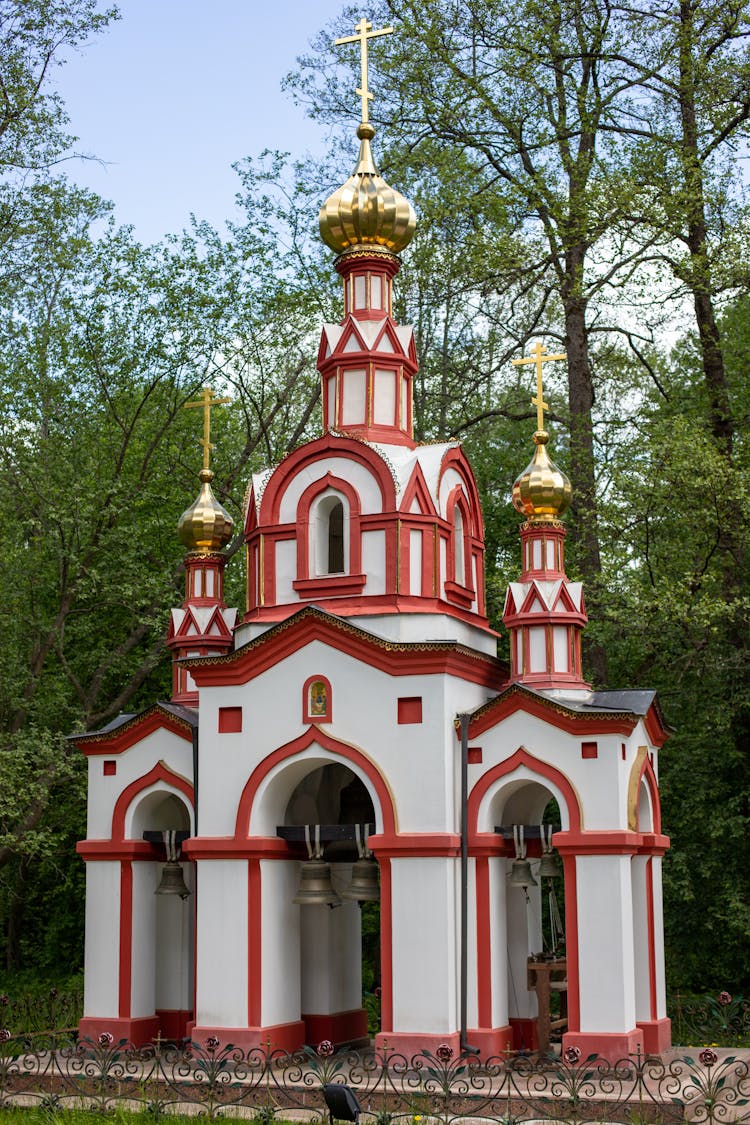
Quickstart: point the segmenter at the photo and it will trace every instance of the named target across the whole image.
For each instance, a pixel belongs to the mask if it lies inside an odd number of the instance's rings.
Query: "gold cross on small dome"
[[[543,399],[543,366],[545,362],[567,360],[567,353],[552,354],[545,352],[543,343],[537,341],[531,351],[531,355],[520,359],[511,360],[515,366],[533,363],[536,367],[536,378],[537,390],[536,397],[532,398],[531,402],[537,409],[537,431],[544,431],[544,411],[549,410],[549,406]]]
[[[393,27],[377,30],[372,30],[372,23],[363,16],[355,26],[356,34],[352,36],[342,37],[335,40],[335,46],[359,41],[361,49],[361,85],[355,92],[362,97],[361,119],[363,125],[369,122],[369,110],[368,103],[373,97],[368,86],[368,40],[377,37],[393,33]]]
[[[185,403],[184,408],[202,408],[204,412],[204,429],[203,438],[198,442],[203,448],[203,469],[209,469],[210,451],[215,448],[210,441],[210,414],[212,406],[228,403],[232,401],[230,397],[217,397],[209,387],[204,387],[200,400]]]

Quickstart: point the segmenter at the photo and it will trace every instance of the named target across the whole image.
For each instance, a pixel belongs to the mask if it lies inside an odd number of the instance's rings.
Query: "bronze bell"
[[[531,871],[531,866],[528,860],[524,858],[516,858],[513,862],[510,875],[510,884],[514,886],[519,886],[525,888],[538,885]]]
[[[380,901],[379,880],[379,867],[377,861],[371,858],[361,858],[352,865],[352,881],[348,888],[342,891],[341,898],[350,901],[355,901],[360,903]]]
[[[555,857],[552,852],[544,852],[542,855],[538,872],[538,876],[544,878],[552,878],[556,877],[560,874],[558,865]]]
[[[165,865],[162,871],[161,880],[155,891],[156,895],[177,895],[182,899],[187,898],[191,893],[184,880],[182,865],[175,860],[169,860]]]
[[[332,908],[341,905],[341,899],[331,885],[331,864],[320,859],[311,858],[302,864],[299,889],[292,902],[302,905],[327,905]]]

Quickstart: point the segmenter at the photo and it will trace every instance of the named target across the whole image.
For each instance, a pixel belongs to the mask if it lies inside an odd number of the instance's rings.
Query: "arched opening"
[[[336,493],[328,492],[316,503],[312,522],[315,565],[317,575],[340,574],[347,572],[347,553],[346,534],[347,514],[343,499]]]
[[[465,540],[464,521],[460,506],[457,503],[454,509],[454,581],[460,585],[466,585],[465,578]]]
[[[346,838],[325,839],[322,856],[330,865],[332,888],[341,898],[341,905],[332,909],[325,905],[304,905],[299,907],[301,1017],[304,1021],[306,1041],[315,1044],[325,1037],[337,1043],[361,1041],[379,1032],[380,936],[378,902],[357,903],[344,897],[351,884],[353,863],[359,858],[356,842],[347,831],[353,825],[369,825],[373,832],[376,818],[372,799],[362,780],[347,766],[337,763],[327,763],[311,770],[297,784],[289,797],[284,816],[284,826],[320,825],[324,836],[334,835],[336,827],[347,832]]]
[[[187,1023],[193,1016],[194,942],[194,911],[192,894],[195,889],[194,865],[188,861],[181,864],[186,886],[192,895],[185,900],[176,895],[157,894],[167,853],[161,858],[132,863],[131,1019],[155,1017],[162,1038],[176,1040],[185,1037]],[[144,835],[172,831],[189,835],[191,830],[191,812],[182,797],[173,791],[158,789],[147,793],[128,810],[129,834],[133,840],[142,840]]]
[[[497,789],[486,811],[493,828],[501,831],[506,844],[506,856],[494,861],[497,866],[494,879],[493,928],[494,940],[492,989],[494,1026],[511,1025],[514,1049],[547,1049],[550,1042],[559,1041],[567,1027],[567,968],[565,944],[565,890],[562,864],[556,854],[544,859],[545,844],[551,833],[567,826],[556,793],[540,781],[520,777]],[[528,868],[516,862],[516,850],[521,838]]]

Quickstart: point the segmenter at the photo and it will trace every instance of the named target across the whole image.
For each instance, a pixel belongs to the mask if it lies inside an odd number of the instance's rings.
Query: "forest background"
[[[526,369],[510,365],[535,337],[569,356],[546,375],[554,457],[572,478],[575,499],[568,525],[568,573],[584,581],[591,622],[586,633],[586,671],[596,686],[656,688],[674,734],[661,755],[662,816],[673,845],[665,860],[665,922],[670,990],[745,992],[750,984],[750,596],[749,391],[750,252],[744,167],[750,123],[750,0],[378,0],[368,17],[397,29],[370,53],[376,156],[384,177],[416,204],[420,223],[397,284],[397,320],[414,324],[421,367],[414,386],[417,439],[461,438],[475,467],[486,521],[488,601],[491,623],[499,625],[505,586],[519,570],[518,518],[509,503],[510,484],[531,456],[534,418]],[[358,59],[334,55],[332,38],[352,32],[359,10],[337,14],[285,83],[331,138],[323,161],[275,152],[237,158],[241,219],[219,230],[199,220],[156,245],[142,245],[113,219],[111,205],[59,173],[59,159],[72,150],[65,109],[49,80],[53,68],[117,17],[94,0],[0,0],[0,523],[6,538],[0,601],[0,956],[6,972],[57,982],[82,964],[84,873],[74,843],[85,836],[85,762],[65,738],[170,695],[170,659],[165,643],[169,609],[183,600],[177,520],[196,494],[200,459],[195,412],[181,409],[206,383],[234,400],[213,417],[217,493],[239,527],[248,475],[320,432],[320,406],[315,360],[321,323],[341,319],[340,295],[330,255],[317,237],[317,207],[354,167]],[[227,601],[243,607],[242,551],[239,531],[229,549]]]

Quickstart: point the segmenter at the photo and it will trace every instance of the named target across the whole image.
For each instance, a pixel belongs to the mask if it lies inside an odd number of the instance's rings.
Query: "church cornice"
[[[158,729],[164,729],[192,743],[192,734],[197,724],[197,712],[172,704],[156,702],[141,712],[127,717],[98,731],[79,733],[67,737],[87,756],[98,754],[119,754]]]

